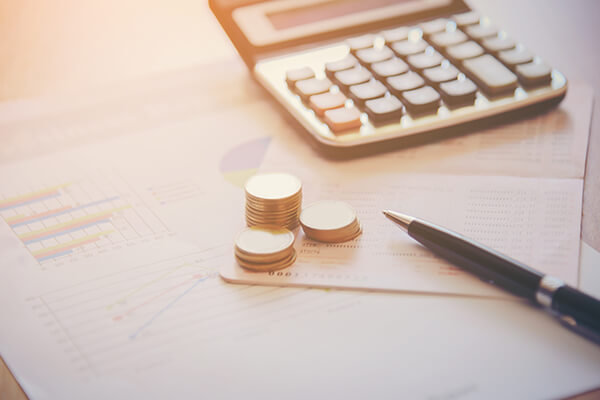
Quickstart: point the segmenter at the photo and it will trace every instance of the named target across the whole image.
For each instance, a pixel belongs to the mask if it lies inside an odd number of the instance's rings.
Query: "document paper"
[[[72,398],[100,399],[161,398],[291,398],[513,398],[516,394],[528,398],[562,397],[599,386],[600,348],[562,328],[550,317],[519,301],[405,293],[395,294],[226,284],[218,275],[219,266],[229,264],[234,234],[243,227],[243,180],[270,163],[271,149],[282,143],[295,143],[296,132],[247,75],[245,67],[240,62],[186,71],[99,94],[87,93],[73,98],[28,101],[0,107],[0,131],[10,150],[0,149],[0,353],[28,396],[34,400]],[[561,198],[553,205],[562,209],[564,190],[572,202],[580,201],[580,185],[570,180],[560,183],[546,177],[538,181],[498,178],[499,189],[522,189],[524,213],[530,198],[551,191]],[[326,179],[315,179],[290,165],[285,170],[304,177],[307,202],[331,192]],[[442,183],[445,191],[453,181],[458,187],[447,192],[451,202],[466,198],[475,185],[472,177],[458,177]],[[400,249],[420,250],[375,214],[371,215]],[[396,183],[415,188],[415,195],[430,189],[437,177],[407,178]],[[471,290],[464,276],[449,281],[434,278],[437,293],[455,292],[459,281]],[[359,216],[367,223],[378,199],[366,196]],[[530,218],[535,228],[552,234],[554,228],[539,225],[548,209],[535,211]],[[366,177],[357,176],[338,189],[357,201],[363,194],[347,192]],[[388,207],[415,206],[415,201],[398,196]],[[461,229],[452,218],[446,219],[440,214],[422,214]],[[385,178],[386,192],[396,191],[395,182]],[[420,252],[440,271],[439,261]],[[567,245],[558,256],[571,260]],[[532,253],[531,260],[544,260],[544,254]]]

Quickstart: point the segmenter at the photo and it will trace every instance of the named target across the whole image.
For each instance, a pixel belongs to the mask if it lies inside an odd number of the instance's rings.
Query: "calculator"
[[[461,0],[287,0],[267,1],[245,0],[209,0],[210,7],[256,79],[301,125],[312,143],[329,155],[357,155],[421,143],[448,134],[461,134],[547,109],[561,101],[567,91],[567,81],[564,75],[544,62],[538,55]]]

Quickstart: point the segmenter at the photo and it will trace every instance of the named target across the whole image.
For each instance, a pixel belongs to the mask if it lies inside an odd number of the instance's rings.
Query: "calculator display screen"
[[[373,9],[401,3],[413,2],[417,0],[334,0],[332,1],[324,2],[293,9],[284,10],[268,13],[267,16],[273,27],[279,30],[284,29],[337,17],[350,15]]]
[[[309,40],[322,34],[330,35],[336,32],[349,32],[366,25],[374,25],[381,21],[388,21],[412,15],[436,14],[435,10],[451,9],[453,5],[459,5],[453,9],[459,9],[463,0],[267,0],[235,8],[232,12],[232,18],[250,44],[256,48],[296,41]]]

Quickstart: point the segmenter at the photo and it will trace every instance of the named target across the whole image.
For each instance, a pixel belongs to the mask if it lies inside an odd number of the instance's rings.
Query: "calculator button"
[[[364,35],[352,38],[347,39],[346,42],[350,48],[350,51],[354,53],[359,50],[368,48],[373,46],[375,36],[371,34],[366,34],[368,35]]]
[[[334,74],[334,81],[339,85],[341,90],[347,90],[351,86],[367,82],[372,78],[372,74],[366,69],[361,67],[354,67],[354,68],[338,72]]]
[[[511,50],[503,51],[498,54],[498,58],[507,66],[513,70],[517,65],[528,63],[533,61],[533,55],[527,50],[523,48],[517,48]]]
[[[474,12],[470,11],[472,12],[467,12],[459,14],[452,16],[452,20],[456,23],[457,26],[461,27],[471,25],[478,24],[480,20],[480,16],[478,13]]]
[[[311,96],[309,100],[309,107],[314,110],[317,115],[323,116],[324,112],[328,110],[343,107],[347,99],[343,93],[339,92],[332,93],[330,92],[320,94]]]
[[[392,49],[397,55],[401,57],[405,57],[425,51],[429,44],[423,40],[419,39],[418,41],[406,40],[396,42],[392,44]]]
[[[403,61],[396,57],[392,58],[392,59],[378,63],[371,64],[371,70],[375,76],[379,79],[383,80],[388,77],[402,74],[408,71],[409,69],[408,65]]]
[[[293,89],[297,81],[314,78],[315,74],[313,70],[309,67],[301,67],[303,68],[294,69],[286,71],[286,81],[289,87]]]
[[[327,76],[332,77],[335,73],[340,71],[345,70],[352,68],[357,65],[357,61],[352,55],[348,55],[342,59],[335,61],[329,62],[325,64],[325,72]]]
[[[467,59],[477,57],[483,54],[484,52],[483,48],[480,45],[473,41],[469,41],[464,43],[449,47],[446,49],[446,53],[449,57],[457,62],[460,62]]]
[[[456,45],[464,42],[468,40],[468,38],[461,30],[456,30],[451,32],[442,32],[431,36],[430,41],[435,45],[441,48],[444,48],[450,46]]]
[[[547,64],[541,63],[532,62],[527,64],[518,65],[515,70],[520,82],[525,86],[538,86],[548,84],[551,80],[551,69]]]
[[[424,86],[424,87],[410,91],[404,92],[402,95],[403,101],[408,112],[412,114],[423,114],[436,112],[439,106],[440,98],[439,93],[429,86]]]
[[[418,54],[410,56],[407,59],[408,63],[416,70],[421,70],[434,67],[440,65],[444,59],[439,53],[435,52],[430,53],[426,52],[424,53]]]
[[[390,48],[384,46],[383,48],[379,49],[373,47],[365,49],[360,50],[355,53],[357,59],[362,63],[368,65],[379,62],[387,60],[393,57],[394,53],[392,52]]]
[[[361,123],[360,119],[361,113],[356,107],[352,106],[353,107],[344,107],[325,111],[324,116],[324,120],[333,132],[340,132],[360,127]]]
[[[470,79],[466,79],[462,80],[456,80],[439,84],[440,93],[445,103],[450,107],[464,106],[473,104],[476,96],[477,87]]]
[[[358,105],[363,105],[365,101],[373,99],[384,96],[387,91],[387,87],[380,82],[376,80],[371,80],[365,83],[349,87],[349,94]]]
[[[332,85],[331,81],[326,78],[320,79],[312,78],[310,79],[303,80],[296,82],[295,86],[296,92],[304,101],[308,101],[309,97],[317,94],[324,93],[328,91]]]
[[[475,25],[469,26],[465,28],[465,32],[472,38],[477,41],[480,41],[484,39],[496,36],[498,32],[496,28],[490,25],[485,25],[479,24]]]
[[[482,41],[482,46],[488,51],[492,53],[497,53],[497,52],[509,50],[514,48],[516,44],[512,39],[506,37],[500,38],[502,37],[492,37]]]
[[[410,27],[400,27],[395,29],[385,30],[381,32],[387,44],[407,39],[410,31]]]
[[[486,94],[493,95],[503,93],[507,93],[514,90],[517,85],[517,76],[491,55],[486,54],[476,58],[463,61],[464,68],[472,78],[481,88]]]
[[[424,70],[423,74],[426,79],[428,83],[435,86],[443,82],[451,81],[456,79],[459,73],[459,72],[452,64],[447,66],[440,66]]]
[[[403,104],[394,95],[388,96],[366,101],[365,106],[365,110],[372,122],[376,124],[384,122],[388,122],[391,120],[395,120],[399,121],[402,116],[402,112]]]
[[[388,85],[393,93],[399,96],[402,92],[412,90],[422,86],[426,83],[421,76],[414,72],[410,71],[404,74],[388,78],[387,81]]]
[[[419,26],[422,30],[424,35],[432,35],[441,32],[445,30],[448,22],[448,20],[443,18],[439,18],[434,20],[425,22],[420,24]]]

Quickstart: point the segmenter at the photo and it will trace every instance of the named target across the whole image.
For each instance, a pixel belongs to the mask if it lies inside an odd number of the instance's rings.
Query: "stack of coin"
[[[245,185],[246,199],[246,220],[248,226],[262,226],[285,227],[291,230],[295,229],[298,225],[298,218],[301,207],[302,199],[302,185],[300,180],[292,175],[284,173],[267,173],[256,175],[250,178]]]
[[[350,241],[360,235],[361,231],[361,226],[358,220],[356,213],[352,207],[346,203],[339,201],[327,200],[314,203],[303,209],[300,218],[300,223],[305,234],[310,238],[317,241],[334,243]]]
[[[293,264],[296,258],[296,253],[293,246],[295,237],[293,233],[287,229],[283,228],[250,227],[245,229],[239,233],[235,241],[235,257],[238,263],[243,267],[250,270],[263,272],[281,269],[289,266]]]

